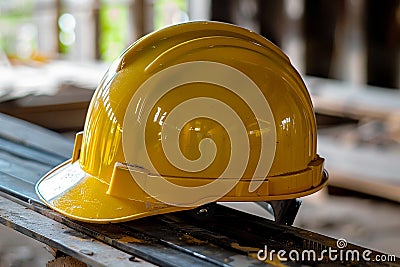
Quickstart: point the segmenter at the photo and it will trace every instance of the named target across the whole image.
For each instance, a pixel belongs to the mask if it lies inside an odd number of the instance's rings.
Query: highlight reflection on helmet
[[[212,22],[193,22],[168,27],[146,36],[131,45],[112,65],[101,82],[94,95],[89,108],[83,132],[77,135],[72,159],[47,174],[36,186],[38,194],[49,206],[74,219],[98,223],[123,221],[158,214],[193,208],[215,201],[264,201],[292,199],[318,191],[326,184],[327,178],[323,169],[323,159],[316,154],[316,125],[310,97],[300,76],[291,65],[289,59],[274,45],[256,33],[228,24]]]

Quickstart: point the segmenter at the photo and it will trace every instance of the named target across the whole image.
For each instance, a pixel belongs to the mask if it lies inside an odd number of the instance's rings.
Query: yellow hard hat
[[[110,67],[96,90],[89,107],[83,132],[77,134],[72,158],[46,174],[36,185],[37,194],[48,206],[73,219],[95,223],[118,222],[154,215],[195,208],[208,203],[219,201],[264,201],[292,199],[316,192],[327,184],[327,176],[323,169],[324,160],[316,154],[316,123],[311,100],[305,85],[285,54],[270,42],[254,32],[229,24],[213,22],[190,22],[161,29],[146,36],[133,43]]]

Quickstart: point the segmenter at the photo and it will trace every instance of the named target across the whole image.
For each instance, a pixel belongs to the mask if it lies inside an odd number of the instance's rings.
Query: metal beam
[[[5,198],[5,194],[0,192],[0,223],[21,233],[45,244],[75,258],[76,259],[94,267],[117,266],[123,267],[128,266],[155,266],[138,258],[114,248],[53,220],[21,205],[9,199],[10,195]]]

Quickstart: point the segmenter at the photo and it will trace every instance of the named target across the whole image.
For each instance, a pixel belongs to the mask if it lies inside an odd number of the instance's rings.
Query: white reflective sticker
[[[69,190],[73,187],[79,182],[86,176],[85,172],[80,169],[79,162],[78,161],[64,166],[52,173],[38,184],[37,189],[41,196],[44,200],[49,201],[58,196]]]

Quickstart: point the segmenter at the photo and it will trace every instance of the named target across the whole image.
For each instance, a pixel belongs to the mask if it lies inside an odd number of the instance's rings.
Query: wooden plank
[[[52,166],[45,164],[33,161],[29,159],[22,158],[17,155],[13,155],[0,150],[0,189],[7,192],[12,195],[18,195],[23,196],[26,200],[30,199],[39,201],[39,200],[36,194],[33,190],[36,182],[46,173],[52,168]]]
[[[8,194],[19,198],[24,200],[28,202],[30,200],[35,200],[39,201],[37,196],[33,189],[34,185],[22,179],[19,179],[15,177],[5,174],[2,172],[0,172],[0,191],[6,192]]]
[[[32,161],[28,159],[21,158],[17,156],[8,154],[0,150],[0,172],[11,176],[18,179],[23,180],[26,182],[33,184],[51,168],[49,165]]]
[[[400,90],[396,90],[364,85],[352,85],[347,82],[311,77],[305,77],[305,81],[310,92],[316,112],[332,115],[341,116],[345,116],[358,119],[363,118],[367,118],[385,120],[391,119],[395,117],[400,119]]]
[[[41,95],[35,96],[31,95],[11,101],[0,103],[0,112],[16,117],[53,130],[61,131],[82,130],[88,106],[94,92],[94,90],[75,87],[73,86],[65,86],[55,95],[50,96],[46,95]]]
[[[400,166],[399,162],[400,156],[400,148],[386,149],[379,149],[375,146],[371,145],[351,145],[329,137],[318,135],[318,153],[326,159],[326,167],[330,175],[330,180],[328,184],[340,187],[400,202]]]
[[[328,127],[325,134],[318,134],[318,148],[319,154],[326,158],[326,167],[330,174],[330,185],[351,190],[400,202],[400,166],[398,162],[400,158],[400,146],[395,146],[383,148],[376,145],[363,143],[357,144],[349,144],[333,137],[335,131],[341,131],[332,127],[328,134]],[[395,144],[399,133],[397,125],[400,120],[400,90],[396,90],[364,85],[353,85],[347,82],[311,77],[306,77],[305,80],[313,101],[316,112],[340,117],[347,117],[363,121],[369,121],[374,120],[380,122],[383,128],[380,133],[376,131],[375,135],[384,134],[387,140]],[[357,128],[347,130],[353,132],[353,135],[358,135]]]
[[[67,158],[50,153],[46,153],[43,151],[39,151],[36,149],[29,147],[7,140],[0,138],[0,151],[3,151],[8,154],[17,156],[20,158],[26,159],[33,162],[41,163],[50,167],[57,165],[66,160]]]
[[[60,135],[37,126],[0,113],[0,187],[4,191],[14,196],[18,195],[26,200],[39,200],[34,191],[34,184],[48,171],[68,158],[72,150],[73,142]]]
[[[52,154],[63,157],[68,158],[72,154],[73,144],[73,140],[67,139],[61,135],[43,128],[21,120],[16,119],[7,115],[0,113],[0,137],[28,147],[36,149],[39,151],[45,151]]]

